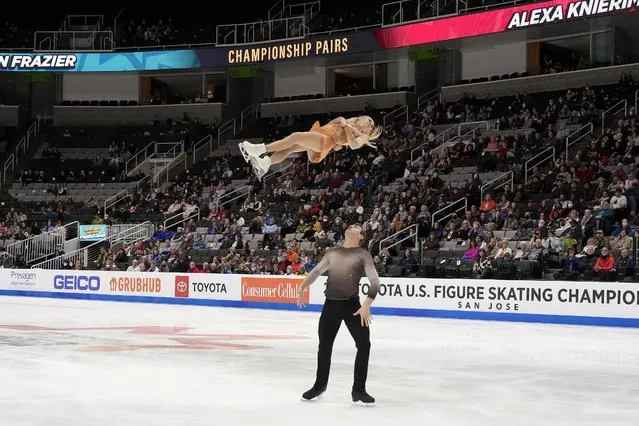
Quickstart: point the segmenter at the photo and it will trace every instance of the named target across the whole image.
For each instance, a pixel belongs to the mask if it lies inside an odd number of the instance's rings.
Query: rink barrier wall
[[[442,280],[430,279],[382,278],[382,286],[372,310],[373,314],[382,315],[478,320],[505,321],[619,327],[639,327],[639,283],[567,282],[553,281]],[[7,296],[58,298],[123,302],[286,310],[300,310],[296,305],[297,288],[303,279],[293,276],[249,276],[230,274],[191,274],[84,271],[36,270],[15,270],[1,269],[0,274],[0,295]],[[322,309],[325,277],[321,277],[305,294],[306,310],[316,312]],[[370,285],[364,279],[360,285],[360,296],[365,297]]]

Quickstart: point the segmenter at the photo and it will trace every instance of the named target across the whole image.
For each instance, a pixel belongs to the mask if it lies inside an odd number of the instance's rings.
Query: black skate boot
[[[357,405],[370,406],[374,406],[375,402],[375,398],[371,396],[365,391],[352,391],[352,399],[353,403]]]
[[[326,387],[320,388],[313,386],[311,389],[303,393],[302,398],[303,401],[310,401],[314,400],[318,398],[326,391]]]

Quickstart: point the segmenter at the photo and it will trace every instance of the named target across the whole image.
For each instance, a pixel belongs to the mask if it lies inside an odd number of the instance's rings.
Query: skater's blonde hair
[[[374,120],[369,116],[359,116],[345,120],[348,124],[356,128],[362,135],[356,138],[356,140],[360,146],[366,145],[376,149],[376,144],[372,142],[376,140],[383,134],[383,127],[375,124]]]

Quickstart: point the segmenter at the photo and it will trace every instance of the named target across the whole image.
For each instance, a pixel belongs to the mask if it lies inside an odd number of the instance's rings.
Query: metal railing
[[[154,177],[154,181],[156,188],[160,188],[164,183],[170,183],[172,177],[187,169],[187,164],[188,158],[186,152],[181,152],[169,162],[165,165],[163,170],[157,171]],[[183,166],[182,170],[174,170],[179,166]],[[173,171],[175,174],[171,175]]]
[[[239,188],[229,192],[223,194],[214,200],[214,207],[220,207],[226,205],[238,200],[243,199],[250,197],[252,190],[252,186],[246,185]]]
[[[125,172],[128,176],[143,163],[147,160],[147,158],[155,152],[156,146],[155,148],[156,141],[153,141],[147,145],[131,157],[125,164]]]
[[[0,184],[6,184],[9,172],[15,172],[17,165],[21,158],[30,148],[31,141],[38,135],[41,125],[41,118],[38,116],[29,126],[24,136],[20,140],[16,146],[13,153],[9,154],[3,165],[2,172],[0,176]]]
[[[229,120],[223,124],[218,128],[217,147],[219,148],[221,144],[222,138],[222,136],[232,131],[232,135],[233,137],[236,133],[236,119],[234,118]]]
[[[113,233],[109,238],[111,245],[121,241],[130,242],[140,240],[144,240],[152,238],[155,231],[155,227],[150,221],[146,221],[139,224],[132,224],[129,226],[127,226],[117,233]]]
[[[127,232],[132,228],[136,228],[139,224],[135,223],[133,224],[129,223],[131,224],[116,224],[110,225],[108,231],[108,235],[109,237],[113,236],[117,236],[119,234],[123,234]]]
[[[90,31],[83,30],[79,31],[35,31],[33,38],[33,51],[38,52],[111,52],[115,50],[115,44],[113,32],[109,30],[96,30]],[[71,64],[66,63],[60,68],[69,68]]]
[[[626,116],[628,112],[628,102],[625,98],[617,103],[610,107],[602,113],[601,119],[602,133],[602,137],[605,133],[606,129],[606,117],[609,116],[613,117],[622,112],[624,113],[624,116]]]
[[[458,127],[458,136],[464,136],[474,132],[480,129],[485,126],[486,130],[490,130],[490,121],[481,120],[483,121],[464,122],[460,123]],[[466,127],[472,128],[464,133],[464,131],[462,130]]]
[[[154,158],[171,158],[175,156],[179,153],[184,151],[184,139],[176,142],[156,142],[154,148]]]
[[[32,139],[36,137],[39,132],[41,124],[41,120],[39,118],[35,120],[37,121],[32,122],[29,127],[26,133],[16,146],[15,151],[16,155],[26,154],[27,151],[30,147],[30,143]]]
[[[196,143],[194,144],[192,152],[192,162],[196,164],[200,152],[205,152],[206,154],[205,158],[211,155],[213,151],[213,135],[209,134]]]
[[[453,137],[439,145],[434,148],[430,153],[431,156],[439,156],[440,152],[458,142],[463,141],[466,137],[470,136],[474,136],[475,132],[485,126],[486,126],[487,130],[491,127],[488,121],[480,121],[478,122],[474,122],[460,123],[457,127],[457,136]],[[474,126],[469,130],[462,134],[462,128],[469,125]]]
[[[524,169],[524,183],[526,186],[529,182],[529,172],[535,168],[548,161],[555,162],[555,147],[549,147],[525,162]]]
[[[569,159],[569,150],[571,146],[572,146],[584,138],[589,136],[594,133],[594,125],[592,122],[583,126],[567,136],[566,140],[565,153],[566,158],[565,159],[567,162]]]
[[[431,224],[433,225],[438,222],[442,222],[450,217],[454,214],[458,213],[462,213],[465,215],[468,210],[468,199],[465,197],[455,201],[440,209],[434,212],[431,218],[432,222]],[[441,219],[437,217],[442,216]]]
[[[3,171],[1,179],[3,184],[7,182],[7,176],[10,170],[12,173],[15,169],[16,158],[14,154],[10,154],[5,162],[3,167]]]
[[[216,30],[216,47],[230,46],[247,45],[267,42],[288,40],[303,39],[308,35],[309,31],[307,24],[307,17],[303,15],[299,16],[287,17],[247,23],[217,25]],[[256,48],[256,54],[261,54],[261,49]],[[276,56],[274,59],[280,58],[280,56]],[[276,54],[280,49],[276,49]],[[240,60],[239,63],[245,62]]]
[[[281,178],[289,175],[293,173],[295,169],[292,169],[293,161],[285,161],[281,163],[272,167],[272,171],[264,176],[263,181],[263,186],[267,188],[269,182],[274,178]]]
[[[439,19],[443,17],[477,12],[531,2],[531,0],[515,0],[490,2],[481,6],[473,7],[468,7],[469,1],[459,0],[401,0],[387,3],[382,6],[382,27],[401,25],[409,23],[419,22],[434,19]]]
[[[468,1],[458,0],[460,4],[459,11],[460,14],[465,13],[471,13],[484,11],[497,8],[501,8],[523,4],[530,3],[534,0],[504,0],[493,2],[484,3],[482,6],[468,7]]]
[[[414,22],[418,22],[457,14],[460,6],[459,1],[433,0],[401,0],[387,3],[382,6],[382,26],[392,26]]]
[[[112,234],[103,240],[95,242],[87,246],[36,264],[31,267],[33,269],[48,269],[53,270],[60,269],[65,261],[71,261],[78,265],[78,263],[84,268],[95,267],[102,248],[109,250],[112,245],[119,242],[131,242],[139,240],[144,240],[152,238],[154,231],[154,227],[149,221],[129,227],[118,234]]]
[[[310,22],[313,18],[319,14],[321,10],[321,2],[318,0],[308,2],[295,4],[286,4],[285,9],[286,14],[290,17],[299,16],[306,16],[306,22]]]
[[[145,175],[145,176],[135,182],[136,192],[136,193],[142,189],[143,189],[147,188],[147,184],[153,183],[150,181],[152,180],[150,175]]]
[[[286,9],[286,0],[277,0],[275,4],[268,10],[268,20],[277,19],[284,17],[284,13]]]
[[[419,224],[413,224],[383,239],[379,243],[379,251],[381,252],[384,248],[389,249],[399,245],[402,243],[411,239],[414,239],[414,246],[417,247],[418,243],[418,236]],[[390,244],[385,246],[383,244],[390,241],[394,241]]]
[[[167,160],[171,160],[179,156],[180,154],[185,152],[185,145],[184,140],[177,142],[157,142],[154,147],[154,153],[148,159]]]
[[[495,191],[509,184],[512,191],[514,180],[514,175],[512,170],[501,175],[481,186],[481,199],[483,202],[486,191],[490,190]]]
[[[112,31],[113,31],[114,39],[115,40],[117,40],[117,30],[118,26],[117,24],[118,20],[123,12],[124,12],[124,9],[120,9],[119,11],[113,20]]]
[[[114,195],[106,199],[104,203],[104,218],[108,217],[108,213],[109,209],[118,205],[118,204],[129,196],[129,192],[128,189],[123,189]]]
[[[154,153],[147,157],[151,167],[150,174],[152,177],[152,183],[158,187],[162,185],[161,179],[164,174],[166,174],[166,182],[168,182],[170,178],[170,172],[177,164],[184,164],[184,171],[188,166],[188,158],[185,151],[184,141],[182,140],[178,142],[159,142],[154,145]]]
[[[6,246],[6,252],[15,259],[19,258],[27,264],[35,262],[52,255],[59,251],[64,249],[65,242],[79,236],[79,221],[74,221],[52,231],[33,236],[27,239],[15,242]]]
[[[420,110],[430,102],[434,100],[438,100],[441,101],[441,88],[436,88],[432,90],[419,96],[417,100],[417,109]]]
[[[120,232],[112,234],[109,238],[111,245],[124,241],[125,242],[133,242],[139,240],[144,240],[152,238],[155,231],[155,227],[150,221],[146,221],[140,224],[132,224],[123,228]]]
[[[194,218],[200,219],[200,211],[199,207],[195,207],[195,209],[187,212],[183,212],[167,218],[164,221],[163,225],[165,230],[175,227],[184,223]]]
[[[59,31],[67,31],[71,30],[75,27],[79,26],[83,27],[94,26],[98,30],[103,29],[104,21],[104,16],[101,14],[85,14],[81,15],[75,14],[66,15],[66,16],[62,24],[59,29]]]
[[[446,129],[440,133],[435,136],[434,142],[435,148],[445,143],[448,138],[451,134],[457,137],[458,129],[458,125],[454,125]],[[416,147],[411,150],[411,164],[416,161],[416,153],[422,151],[424,147],[430,144],[430,142],[425,142]]]
[[[390,121],[395,122],[404,117],[407,124],[409,118],[408,111],[408,107],[406,104],[395,109],[388,113],[383,116],[383,125],[385,129],[389,119]]]
[[[259,117],[260,105],[259,103],[255,103],[244,109],[240,114],[240,130],[243,130],[245,126],[252,121],[257,119]]]

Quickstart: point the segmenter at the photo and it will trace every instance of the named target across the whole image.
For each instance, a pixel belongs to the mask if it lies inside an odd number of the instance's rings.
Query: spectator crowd
[[[366,231],[365,246],[371,251],[380,274],[396,276],[460,276],[509,279],[539,277],[551,271],[557,279],[628,280],[634,276],[634,234],[637,223],[638,171],[634,162],[639,153],[639,131],[634,110],[610,123],[597,122],[600,112],[637,87],[633,79],[625,78],[616,85],[532,96],[524,94],[498,99],[464,99],[448,106],[435,101],[413,114],[408,122],[389,122],[376,150],[343,151],[330,156],[320,165],[308,165],[303,157],[291,163],[288,168],[260,183],[249,176],[253,196],[220,206],[214,201],[232,189],[236,178],[249,175],[244,164],[237,165],[231,153],[213,159],[204,173],[184,172],[166,191],[138,192],[108,215],[111,220],[125,221],[132,212],[152,212],[172,216],[183,213],[188,220],[175,229],[159,229],[150,241],[137,241],[110,252],[105,249],[90,267],[147,271],[288,274],[304,275],[314,267],[325,250],[340,244],[348,223],[361,223]],[[481,119],[493,124],[442,145],[437,130],[442,125]],[[565,153],[565,138],[575,129],[591,122],[605,131],[588,133],[568,158]],[[513,173],[513,182],[483,192],[485,173]],[[561,153],[525,173],[525,161],[551,146]],[[469,211],[459,211],[434,221],[433,214],[466,197]],[[269,124],[278,133],[294,131],[297,118],[277,118]],[[464,183],[452,180],[460,168],[476,167]],[[417,157],[410,154],[418,146]],[[199,210],[199,220],[191,214]]]

